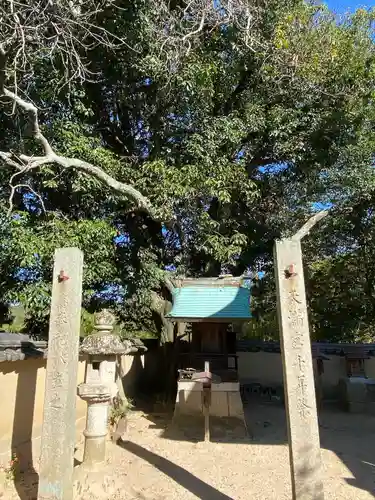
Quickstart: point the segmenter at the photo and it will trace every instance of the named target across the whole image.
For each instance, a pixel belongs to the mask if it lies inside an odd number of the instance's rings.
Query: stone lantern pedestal
[[[102,463],[105,459],[106,438],[108,431],[108,416],[111,397],[110,391],[108,387],[104,385],[95,385],[82,383],[78,387],[78,394],[83,400],[87,402],[87,414],[86,427],[84,431],[85,443],[83,462],[86,465],[93,465],[97,463]]]
[[[78,396],[87,402],[87,413],[86,428],[84,432],[85,442],[83,465],[91,466],[105,461],[105,448],[108,429],[109,412],[111,403],[118,393],[116,381],[116,370],[117,356],[127,353],[127,347],[123,344],[118,336],[112,333],[115,317],[107,310],[103,310],[95,316],[95,332],[85,338],[81,345],[80,352],[87,355],[85,382],[79,385],[77,391]]]

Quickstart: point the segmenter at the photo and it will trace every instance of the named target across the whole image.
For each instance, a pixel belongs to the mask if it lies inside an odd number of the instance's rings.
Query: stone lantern
[[[105,459],[105,448],[108,431],[108,421],[110,404],[116,396],[118,392],[116,381],[116,370],[117,356],[127,353],[127,347],[123,344],[118,336],[112,332],[115,321],[113,314],[107,310],[103,310],[95,315],[95,332],[84,339],[81,345],[80,352],[87,356],[85,382],[79,385],[77,390],[78,396],[87,402],[87,413],[86,428],[84,432],[85,440],[85,445],[83,461],[84,465],[93,465],[97,463],[102,463]]]

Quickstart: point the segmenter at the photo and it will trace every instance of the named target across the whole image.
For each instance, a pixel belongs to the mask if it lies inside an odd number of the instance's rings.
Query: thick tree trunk
[[[186,328],[186,323],[174,323],[166,318],[172,307],[172,302],[164,298],[156,292],[152,291],[152,309],[158,317],[158,322],[160,326],[160,346],[162,351],[163,369],[161,370],[164,383],[162,385],[164,389],[163,400],[167,403],[175,400],[177,383],[177,375],[179,348],[179,339],[184,335]],[[172,294],[173,284],[167,280],[166,287]]]
[[[171,310],[172,304],[171,302],[162,298],[157,292],[152,292],[152,309],[157,316],[158,316],[160,328],[160,346],[162,354],[162,366],[160,373],[163,382],[161,386],[163,393],[163,402],[168,403],[175,396],[176,376],[176,361],[174,352],[175,348],[175,324],[172,322],[167,320],[165,316]]]

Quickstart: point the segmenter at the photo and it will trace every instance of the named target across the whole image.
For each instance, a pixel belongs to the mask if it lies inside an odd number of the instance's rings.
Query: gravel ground
[[[254,440],[244,439],[240,429],[230,434],[212,435],[217,442],[205,443],[192,440],[196,429],[192,428],[189,436],[169,429],[167,415],[148,416],[140,413],[133,413],[129,422],[128,439],[120,446],[108,444],[108,459],[106,464],[98,470],[88,474],[78,468],[74,500],[126,500],[130,499],[159,500],[163,499],[180,500],[200,499],[211,500],[291,500],[288,452],[286,438],[284,408],[271,404],[249,403],[246,409],[247,419],[254,433]],[[345,414],[334,410],[326,410],[320,416],[322,453],[326,499],[365,500],[375,498],[375,417]],[[7,500],[32,500],[35,496],[35,488],[18,485],[18,495],[12,485],[8,486],[1,497]],[[80,444],[77,454],[77,460],[81,458],[82,448]],[[30,475],[26,482],[32,482]]]

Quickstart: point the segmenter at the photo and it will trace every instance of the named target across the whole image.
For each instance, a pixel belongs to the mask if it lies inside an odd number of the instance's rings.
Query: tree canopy
[[[0,208],[1,212],[0,299],[4,306],[21,301],[25,308],[28,330],[46,331],[53,253],[57,246],[77,245],[85,252],[84,307],[88,312],[110,303],[130,331],[149,330],[159,334],[165,327],[163,315],[170,299],[168,281],[175,276],[210,276],[222,273],[265,272],[254,307],[267,330],[273,330],[272,246],[274,239],[293,232],[320,204],[331,204],[337,212],[304,245],[309,281],[308,290],[314,333],[318,338],[350,338],[359,327],[366,332],[372,323],[374,295],[371,252],[374,190],[374,11],[359,9],[355,14],[338,19],[324,6],[297,0],[224,0],[220,1],[92,0],[75,4],[67,0],[13,0],[0,7],[0,122]],[[356,274],[356,262],[363,264]]]

